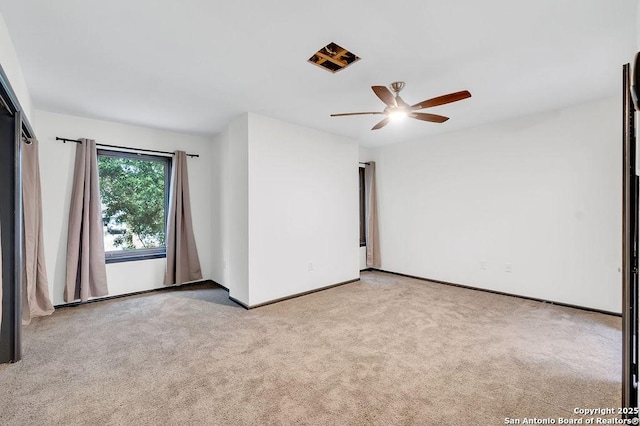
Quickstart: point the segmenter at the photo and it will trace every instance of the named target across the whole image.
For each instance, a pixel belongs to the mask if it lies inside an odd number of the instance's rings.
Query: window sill
[[[362,243],[361,241],[360,246],[361,247],[366,247],[366,243]]]
[[[163,249],[137,250],[129,252],[130,251],[107,252],[105,256],[105,264],[128,262],[154,259],[161,258],[166,258],[166,249],[162,248]]]

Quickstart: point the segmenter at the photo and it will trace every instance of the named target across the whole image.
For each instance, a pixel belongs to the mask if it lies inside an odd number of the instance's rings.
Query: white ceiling
[[[223,130],[229,121],[246,110],[358,139],[363,146],[376,146],[545,110],[553,109],[621,93],[621,64],[631,61],[636,45],[637,0],[438,0],[277,1],[135,0],[32,0],[28,1],[0,0],[0,10],[9,28],[36,108],[45,110],[190,133],[213,134]],[[329,113],[382,110],[383,106],[370,89],[370,85],[386,85],[399,79],[408,83],[401,95],[409,104],[465,88],[472,92],[473,98],[427,111],[452,117],[447,123],[437,124],[408,120],[374,131],[369,130],[380,118],[375,116],[330,118]],[[358,63],[334,75],[306,62],[316,50],[333,41],[362,57]]]

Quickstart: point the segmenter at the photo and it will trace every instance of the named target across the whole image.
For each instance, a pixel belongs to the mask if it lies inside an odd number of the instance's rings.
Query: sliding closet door
[[[20,147],[21,121],[19,111],[12,114],[3,109],[0,113],[0,215],[2,263],[2,322],[0,328],[0,363],[15,362],[21,358],[21,311],[22,247],[22,216],[20,162]]]
[[[632,100],[630,67],[627,63],[623,69],[623,237],[622,281],[623,287],[622,321],[623,343],[622,402],[621,406],[629,408],[638,406],[638,391],[637,387],[638,373],[638,216],[638,178],[636,170],[636,136],[635,109]],[[633,418],[638,416],[633,414],[625,414],[624,418]]]

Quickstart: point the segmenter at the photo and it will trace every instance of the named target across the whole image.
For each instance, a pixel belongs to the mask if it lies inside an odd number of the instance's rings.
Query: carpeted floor
[[[0,367],[0,425],[158,425],[162,424],[221,425],[502,425],[506,418],[572,418],[574,408],[619,407],[621,398],[621,318],[417,280],[384,273],[364,272],[361,281],[248,311],[229,301],[224,290],[203,285],[61,309],[51,317],[36,320],[24,329],[24,357],[20,363]]]

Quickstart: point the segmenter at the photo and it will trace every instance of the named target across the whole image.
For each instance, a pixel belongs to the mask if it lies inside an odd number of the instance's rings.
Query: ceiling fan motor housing
[[[397,94],[404,88],[405,84],[405,82],[398,81],[397,82],[393,82],[390,86],[393,92],[394,92]]]

